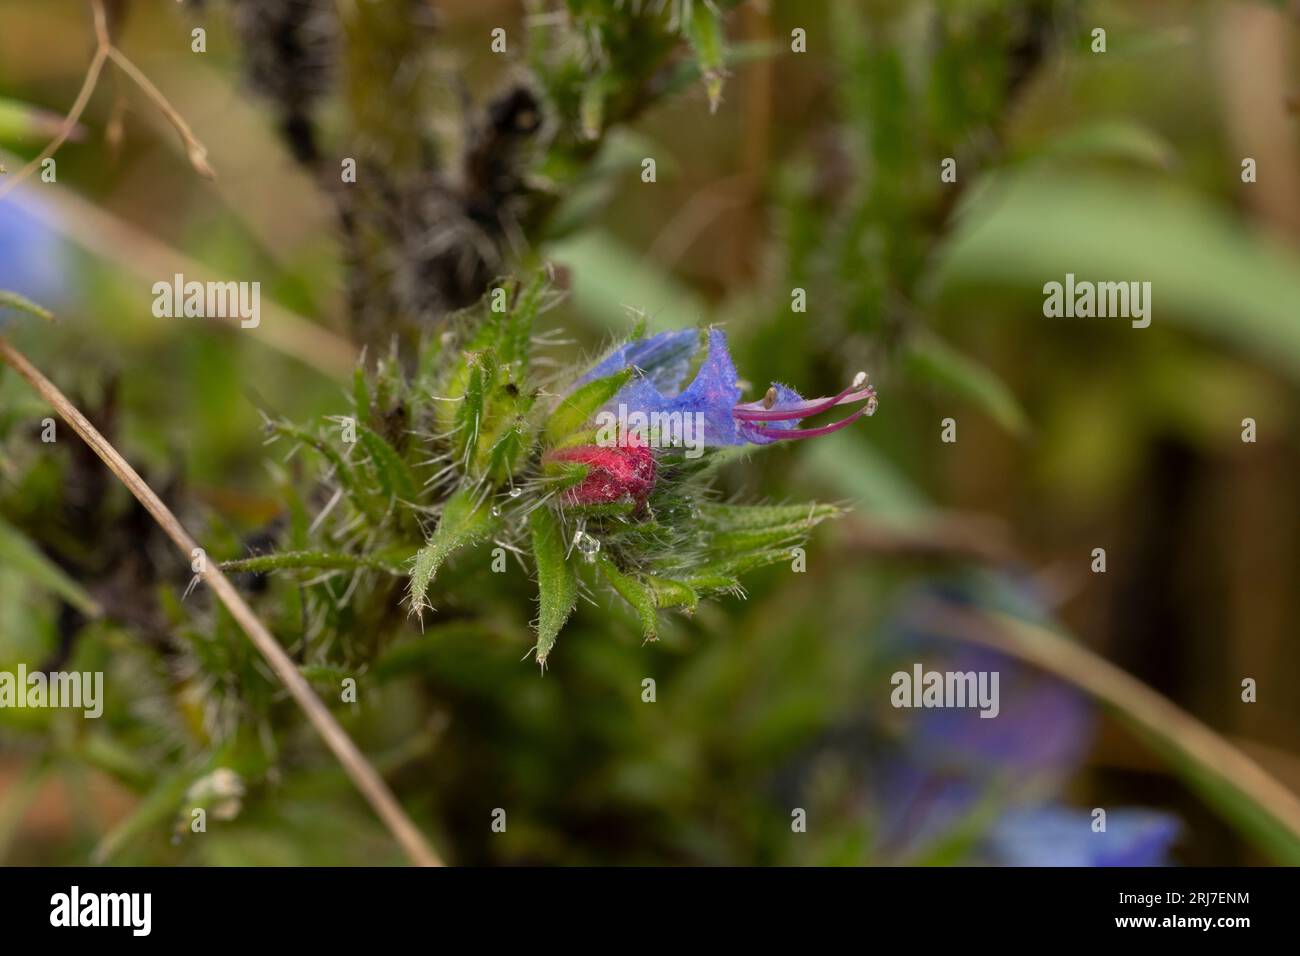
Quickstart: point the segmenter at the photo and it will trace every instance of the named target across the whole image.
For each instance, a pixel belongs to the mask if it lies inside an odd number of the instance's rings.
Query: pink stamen
[[[764,433],[774,439],[796,439],[811,438],[835,432],[850,425],[869,411],[874,411],[874,402],[869,401],[846,418],[823,426],[813,428],[773,429]]]
[[[875,397],[875,389],[869,386],[855,389],[851,384],[835,396],[801,401],[779,408],[765,408],[762,401],[741,404],[733,407],[733,417],[739,420],[749,422],[784,421],[796,420],[817,415],[841,404],[850,404]]]

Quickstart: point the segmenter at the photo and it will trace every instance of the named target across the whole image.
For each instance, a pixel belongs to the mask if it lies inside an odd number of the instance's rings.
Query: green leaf
[[[366,372],[364,366],[359,364],[354,371],[353,382],[353,400],[355,408],[358,423],[369,423],[371,415],[371,397]]]
[[[545,433],[548,445],[553,446],[582,429],[604,405],[608,403],[630,380],[635,371],[629,368],[585,384],[563,399],[551,414],[546,424]]]
[[[526,368],[531,354],[532,331],[550,281],[549,269],[542,268],[535,271],[512,305],[498,345],[501,361],[507,363],[520,363]]]
[[[482,461],[476,463],[480,473],[486,475],[493,484],[497,485],[512,479],[532,446],[533,433],[528,429],[528,422],[521,417],[516,417],[513,422],[506,421],[500,433],[482,455]]]
[[[370,459],[370,464],[384,496],[412,503],[418,496],[418,483],[406,462],[386,440],[367,426],[358,422],[357,435],[359,442]]]
[[[989,184],[960,218],[962,225],[946,250],[938,274],[938,288],[945,297],[957,297],[970,287],[1006,284],[1031,290],[1037,299],[1046,281],[1062,282],[1068,272],[1082,280],[1151,281],[1153,323],[1183,325],[1246,351],[1300,380],[1300,323],[1295,320],[1300,294],[1300,258],[1279,242],[1247,232],[1228,215],[1178,188],[1151,184],[1137,186],[1103,177],[1065,179],[1048,174],[1029,174]],[[1070,322],[1110,323],[1115,337],[1148,335],[1122,319],[1046,319],[1036,310],[1030,321],[1055,324],[1061,335],[1069,335]]]
[[[1009,387],[988,368],[959,352],[933,334],[927,332],[916,335],[909,343],[903,357],[909,373],[939,385],[974,401],[1005,429],[1014,434],[1023,435],[1028,429],[1028,417]]]
[[[495,379],[496,360],[490,353],[475,353],[469,356],[464,394],[456,415],[456,454],[459,459],[467,463],[473,460],[482,432],[488,394]]]
[[[692,571],[693,575],[704,577],[735,577],[763,567],[793,560],[790,547],[751,551],[718,559],[707,563]]]
[[[634,576],[623,573],[607,555],[601,554],[598,559],[597,565],[604,579],[637,614],[640,619],[644,636],[649,641],[657,638],[657,604],[654,592]]]
[[[1145,126],[1128,120],[1116,119],[1091,123],[1054,138],[1036,149],[1031,161],[1036,164],[1046,161],[1057,162],[1063,159],[1120,159],[1156,169],[1171,169],[1178,159],[1177,152],[1170,142]]]
[[[739,580],[733,576],[712,574],[704,575],[693,574],[685,579],[683,583],[695,592],[738,592],[741,587]]]
[[[840,508],[828,504],[802,503],[786,505],[739,505],[703,503],[699,507],[700,519],[706,527],[721,531],[744,530],[764,530],[777,527],[801,524],[808,529],[828,518],[835,517],[842,513]]]
[[[699,596],[696,590],[689,585],[679,581],[647,574],[643,579],[653,592],[657,608],[684,607],[688,613],[694,613],[699,601]]]
[[[410,575],[409,594],[412,612],[420,615],[425,608],[433,607],[427,602],[427,591],[443,562],[456,550],[479,541],[493,531],[497,524],[484,497],[480,499],[469,489],[461,489],[452,495],[445,504],[437,527],[424,547],[417,553]]]
[[[567,561],[564,537],[558,519],[548,506],[543,505],[533,509],[529,517],[534,555],[537,567],[539,598],[539,617],[537,627],[536,661],[544,667],[559,634],[575,606],[577,597],[577,581],[573,570]]]
[[[407,383],[402,360],[398,352],[397,340],[394,338],[392,350],[388,356],[379,358],[376,364],[373,380],[373,395],[372,410],[381,416],[390,412],[403,400],[407,389]]]
[[[693,0],[690,13],[684,25],[685,36],[695,55],[704,81],[709,100],[711,113],[715,111],[721,100],[724,52],[723,33],[720,14],[708,0]]]
[[[720,558],[737,557],[746,552],[768,550],[781,545],[792,546],[804,540],[810,530],[823,520],[842,513],[833,505],[803,504],[780,506],[752,506],[707,504],[700,507],[701,524],[709,533],[708,549]]]
[[[0,518],[0,564],[13,569],[40,587],[57,595],[88,617],[99,617],[101,609],[85,590],[49,559],[21,533]]]
[[[772,528],[722,532],[713,535],[708,543],[709,551],[721,558],[737,558],[746,553],[759,550],[766,550],[782,546],[791,547],[798,545],[806,539],[808,527],[801,522]]]
[[[479,307],[480,326],[471,340],[469,351],[489,353],[497,364],[511,365],[517,363],[526,366],[530,356],[533,327],[551,278],[549,268],[536,268],[521,287],[520,280],[509,276],[488,290]],[[504,292],[505,310],[494,310],[493,303]]]

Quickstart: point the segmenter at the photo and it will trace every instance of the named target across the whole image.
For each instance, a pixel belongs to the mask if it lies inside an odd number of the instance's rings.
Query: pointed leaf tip
[[[559,634],[576,605],[577,593],[576,577],[566,558],[566,551],[562,528],[557,517],[546,505],[534,509],[529,516],[534,556],[537,567],[539,602],[539,616],[537,626],[536,659],[544,667]]]

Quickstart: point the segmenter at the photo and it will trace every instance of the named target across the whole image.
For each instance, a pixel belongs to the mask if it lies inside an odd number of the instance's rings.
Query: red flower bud
[[[563,501],[573,506],[612,504],[631,500],[638,510],[644,505],[654,487],[656,475],[656,465],[653,451],[633,436],[625,439],[617,446],[603,446],[589,445],[558,449],[547,452],[543,459],[548,462],[572,462],[588,466],[587,475],[576,485],[563,491]]]

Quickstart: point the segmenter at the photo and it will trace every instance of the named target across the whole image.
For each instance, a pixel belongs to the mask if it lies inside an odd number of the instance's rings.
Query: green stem
[[[228,573],[266,573],[279,570],[306,569],[358,569],[373,570],[395,575],[405,575],[405,569],[402,564],[371,555],[353,555],[342,553],[315,551],[290,551],[222,562],[221,569]]]

